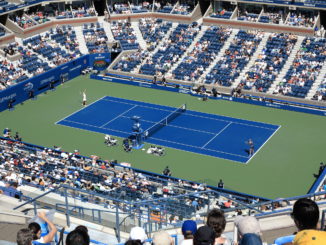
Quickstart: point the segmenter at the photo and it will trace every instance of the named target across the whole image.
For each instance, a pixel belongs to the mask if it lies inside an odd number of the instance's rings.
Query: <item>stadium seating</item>
[[[306,38],[303,42],[301,48],[297,54],[290,69],[287,72],[280,85],[279,83],[280,89],[282,94],[295,97],[304,98],[307,94],[320,72],[325,60],[326,56],[325,46],[326,44],[326,39],[322,38]]]
[[[115,40],[119,41],[121,46],[123,50],[127,50],[138,49],[139,47],[135,33],[135,32],[131,26],[127,21],[117,21],[119,22],[115,22],[111,23],[111,30],[115,39]]]
[[[10,19],[13,21],[19,26],[24,29],[28,28],[35,25],[37,24],[35,23],[30,19],[24,16],[19,17],[18,15],[10,15]]]
[[[153,19],[150,18],[146,19],[140,19],[139,24],[139,28],[141,32],[144,39],[149,47],[150,51],[154,49],[158,43],[160,41],[163,39],[172,26],[172,22],[168,21],[164,21],[161,19]]]
[[[231,30],[217,27],[209,27],[205,32],[201,39],[197,42],[194,48],[183,60],[179,65],[173,72],[175,79],[181,80],[192,81],[196,81],[203,73],[206,68],[210,65],[217,55],[224,44],[225,40],[230,36]]]
[[[108,52],[107,40],[108,40],[103,27],[98,23],[95,24],[93,23],[89,24],[84,24],[83,28],[83,32],[86,43],[89,53],[99,53]]]
[[[4,28],[0,26],[0,37],[6,35],[6,32],[5,28]]]
[[[127,72],[132,72],[135,67],[140,64],[143,59],[148,56],[148,52],[144,51],[138,52],[140,51],[138,51],[131,54],[128,54],[122,57],[120,61],[112,68],[115,70]]]
[[[147,75],[164,74],[170,69],[173,63],[177,62],[191,44],[194,39],[199,32],[200,28],[197,23],[189,24],[179,24],[173,32],[169,38],[169,40],[165,41],[159,48],[159,49],[152,57],[147,60],[145,64],[140,67],[140,72]]]
[[[298,14],[294,12],[291,12],[289,17],[286,23],[289,25],[294,26],[311,27],[313,27],[315,23],[315,17],[312,12],[307,12]]]
[[[219,60],[210,73],[206,76],[205,83],[208,84],[218,84],[229,87],[232,83],[239,75],[240,73],[247,64],[254,53],[262,38],[263,34],[262,32],[254,31],[248,31],[240,30],[232,42],[229,48],[225,52],[224,56]]]
[[[274,81],[279,73],[283,67],[293,48],[297,40],[297,36],[286,34],[271,34],[267,42],[266,46],[253,65],[246,74],[244,79],[242,81],[245,89],[250,89],[253,87],[255,87],[257,91],[266,92]]]
[[[70,26],[63,25],[63,26],[55,28],[55,29],[50,28],[50,35],[51,39],[56,41],[56,42],[64,47],[72,54],[76,57],[80,56],[81,54],[79,49],[79,45],[77,41],[75,30]]]
[[[224,10],[225,9],[223,9],[215,13],[213,13],[209,16],[215,18],[230,19],[231,17],[233,12]]]
[[[190,14],[192,10],[190,6],[186,4],[182,4],[178,6],[177,6],[173,9],[172,14],[175,14],[186,15]]]

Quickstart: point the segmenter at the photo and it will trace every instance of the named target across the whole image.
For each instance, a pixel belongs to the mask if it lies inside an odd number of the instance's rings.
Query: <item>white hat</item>
[[[133,227],[130,232],[130,239],[133,240],[139,240],[143,243],[147,238],[147,236],[144,229],[140,227]]]
[[[249,233],[260,234],[261,232],[260,226],[258,221],[255,217],[251,216],[237,216],[234,222],[237,227],[240,234],[243,235]]]

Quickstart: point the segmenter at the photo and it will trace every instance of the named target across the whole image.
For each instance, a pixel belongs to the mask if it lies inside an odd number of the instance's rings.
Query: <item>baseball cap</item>
[[[199,245],[213,245],[215,241],[215,237],[216,233],[215,232],[211,227],[207,226],[201,226],[197,231],[194,236],[194,244]]]
[[[197,230],[197,225],[195,221],[191,220],[187,220],[183,222],[182,229],[182,233],[185,234],[187,230],[188,231],[192,231],[191,232],[193,236],[196,232]]]

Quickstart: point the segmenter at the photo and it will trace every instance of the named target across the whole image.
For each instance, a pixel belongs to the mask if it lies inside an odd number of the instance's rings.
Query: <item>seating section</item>
[[[121,46],[123,50],[128,50],[137,49],[139,48],[139,44],[137,41],[136,35],[134,29],[132,28],[130,23],[126,21],[120,21],[116,22],[114,21],[111,25],[111,29],[115,40],[119,41]]]
[[[255,87],[256,91],[265,92],[269,89],[271,85],[275,80],[277,76],[280,72],[288,58],[297,40],[297,36],[293,35],[285,34],[277,34],[275,33],[270,35],[266,45],[262,52],[257,59],[252,67],[250,67],[244,78],[241,82],[243,83],[245,89],[250,89]]]
[[[282,16],[277,12],[264,12],[260,17],[258,21],[262,23],[265,23],[278,24],[282,22]]]
[[[244,21],[257,22],[258,20],[259,14],[251,13],[243,12],[245,13],[241,13],[237,18],[237,20]]]
[[[20,60],[21,68],[27,71],[34,76],[42,73],[51,69],[47,62],[40,60],[36,54],[28,50],[23,48],[24,47],[20,47],[18,48],[22,56],[22,59]]]
[[[70,11],[70,10],[63,11],[59,13],[56,17],[56,19],[76,18],[80,18],[87,17],[96,16],[96,12],[94,8],[89,8],[79,7],[81,8],[74,9]]]
[[[109,10],[111,14],[130,14],[131,12],[131,10],[128,4],[129,3],[115,3],[111,6],[109,6]]]
[[[43,12],[36,12],[38,13],[34,13],[29,15],[27,15],[31,18],[36,22],[39,24],[40,24],[50,21],[50,19],[44,15],[43,16]]]
[[[81,53],[79,49],[79,45],[77,41],[76,34],[72,26],[68,25],[64,25],[62,26],[58,26],[54,29],[50,28],[50,38],[55,41],[63,47],[72,55],[76,57],[82,56],[81,55]]]
[[[23,41],[24,46],[26,46],[38,54],[41,55],[49,61],[49,66],[54,67],[60,65],[69,61],[74,58],[74,57],[70,55],[65,51],[60,48],[60,45],[53,40],[50,39],[50,33],[48,32],[46,33],[41,35],[37,35],[33,37],[25,39]]]
[[[314,96],[313,95],[313,100],[324,101],[326,101],[326,76],[325,76],[321,84],[319,85],[317,90]]]
[[[142,13],[146,12],[151,11],[152,7],[152,3],[151,5],[150,3],[145,1],[141,4],[137,5],[133,4],[130,5],[132,13]]]
[[[184,4],[180,4],[182,5],[177,6],[173,9],[172,14],[188,15],[189,14],[192,12],[192,9],[190,5]]]
[[[231,33],[231,29],[228,29],[216,27],[209,27],[205,32],[201,39],[197,42],[194,48],[183,60],[179,65],[173,72],[173,78],[180,80],[193,81],[197,81],[200,76],[202,75],[205,70],[214,60],[227,39]]]
[[[215,13],[212,13],[210,16],[210,17],[215,18],[230,19],[233,13],[232,11],[228,11],[224,9],[220,10]]]
[[[98,23],[95,24],[93,23],[89,24],[84,24],[83,29],[83,33],[85,40],[89,53],[98,53],[109,52],[107,44],[108,38],[105,33],[104,28]]]
[[[140,64],[142,60],[143,60],[147,57],[149,52],[147,51],[138,51],[133,53],[125,55],[121,59],[113,68],[115,70],[127,72],[132,72],[134,68]]]
[[[200,28],[197,23],[193,23],[189,25],[187,24],[179,24],[170,36],[168,40],[164,40],[158,51],[151,57],[147,59],[145,64],[140,67],[140,73],[148,75],[163,75],[170,69],[173,64],[177,62],[191,44],[199,32]]]
[[[168,14],[171,13],[172,9],[173,11],[173,6],[169,5],[167,5],[163,6],[163,7],[158,9],[157,12],[166,13]]]
[[[140,19],[139,22],[139,28],[146,43],[150,46],[149,50],[153,50],[156,46],[165,36],[172,26],[172,22],[168,21],[164,21],[161,19],[156,19],[149,18],[145,19]]]
[[[326,55],[326,39],[322,38],[306,38],[303,42],[301,47],[294,60],[291,67],[286,74],[282,81],[279,85],[281,93],[285,95],[302,98],[305,98],[312,85],[318,76],[325,61]]]
[[[8,2],[4,0],[0,0],[0,13],[6,11],[8,11],[16,7],[17,6],[13,3]]]
[[[208,199],[206,194],[200,194],[200,191],[205,191],[208,187],[187,181],[172,180],[156,174],[146,174],[127,169],[116,169],[114,165],[110,163],[101,161],[94,157],[90,159],[82,157],[78,155],[70,155],[67,153],[54,150],[41,149],[24,144],[15,144],[10,140],[8,141],[0,139],[0,155],[5,152],[6,158],[0,158],[0,167],[2,173],[6,172],[10,179],[11,175],[10,170],[14,169],[14,172],[24,174],[24,179],[20,182],[45,189],[52,188],[61,184],[65,184],[77,188],[104,195],[107,195],[109,203],[113,205],[115,200],[128,201],[152,200],[153,198],[160,199],[182,195],[190,194],[197,190],[197,195],[189,195],[182,198],[176,198],[170,202],[162,200],[157,200],[154,205],[159,205],[165,203],[167,214],[181,215],[185,218],[190,218],[196,211],[204,208],[208,203]],[[90,195],[76,193],[84,202],[89,200],[86,197]],[[8,165],[7,157],[14,159],[16,164]],[[192,203],[194,200],[198,200],[196,208]],[[210,197],[217,198],[214,193]],[[235,195],[232,199],[238,199]],[[40,178],[42,182],[40,186]]]
[[[10,62],[6,59],[2,59],[0,55],[0,91],[8,88],[14,85],[27,79],[29,79],[28,78],[24,71],[19,67],[19,63],[15,62],[15,63]]]
[[[12,15],[11,14],[10,19],[13,21],[20,27],[24,29],[26,29],[32,26],[36,25],[36,23],[35,23],[30,19],[25,16],[20,17],[17,15]]]
[[[233,82],[240,74],[241,72],[248,63],[250,59],[255,52],[264,34],[263,32],[255,31],[248,31],[240,30],[233,40],[229,48],[225,52],[224,56],[219,59],[217,63],[206,77],[205,82],[207,84],[217,84],[229,87]]]
[[[310,28],[314,26],[315,22],[315,16],[310,12],[299,14],[292,12],[291,12],[289,17],[286,23],[289,25],[293,26],[310,27]]]
[[[6,34],[6,29],[4,27],[0,26],[0,37],[7,35]]]

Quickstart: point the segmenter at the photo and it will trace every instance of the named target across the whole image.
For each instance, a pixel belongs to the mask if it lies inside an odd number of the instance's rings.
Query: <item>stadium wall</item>
[[[13,106],[23,102],[26,100],[30,99],[30,92],[32,91],[35,96],[44,92],[57,86],[62,82],[62,77],[66,81],[74,78],[80,75],[82,71],[88,67],[93,65],[96,60],[106,60],[110,58],[110,54],[92,54],[90,55],[86,55],[52,69],[49,71],[36,76],[29,79],[23,82],[17,84],[5,90],[0,91],[0,112],[8,109],[9,103],[11,102]]]
[[[245,95],[244,94],[245,98],[237,98],[233,97],[228,94],[222,94],[221,96],[215,97],[209,97],[212,99],[221,99],[225,100],[238,102],[269,107],[279,109],[301,112],[313,114],[322,116],[326,116],[326,107],[324,106],[313,105],[304,103],[301,103],[278,99],[263,99],[259,96]],[[136,86],[156,89],[174,92],[189,94],[195,96],[202,96],[192,93],[192,84],[186,84],[168,83],[168,86],[153,84],[152,80],[143,78],[138,81],[134,81],[130,76],[118,75],[120,77],[105,76],[91,75],[91,78],[94,79],[118,83],[126,84]]]

